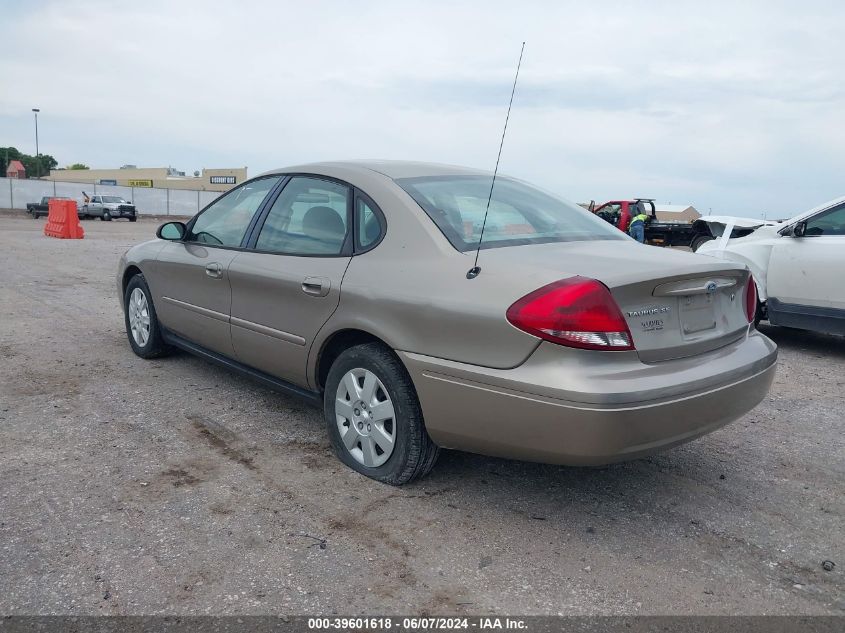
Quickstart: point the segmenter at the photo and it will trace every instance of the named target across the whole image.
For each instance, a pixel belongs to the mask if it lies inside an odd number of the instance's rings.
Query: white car
[[[786,221],[770,226],[761,226],[745,237],[729,239],[729,230],[722,237],[704,244],[699,248],[698,253],[745,264],[751,271],[757,286],[758,302],[757,319],[766,318],[772,324],[835,334],[845,334],[845,196],[831,201]]]

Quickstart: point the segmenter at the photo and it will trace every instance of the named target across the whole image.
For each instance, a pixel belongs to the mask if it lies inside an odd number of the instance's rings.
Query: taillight
[[[751,275],[749,274],[748,282],[746,287],[745,298],[745,306],[747,319],[749,323],[753,323],[755,319],[757,307],[757,296],[756,285]]]
[[[607,287],[596,280],[577,276],[549,284],[527,295],[516,302],[507,310],[507,320],[519,329],[548,341],[567,346],[587,349],[608,350],[634,350],[630,332],[625,320]]]

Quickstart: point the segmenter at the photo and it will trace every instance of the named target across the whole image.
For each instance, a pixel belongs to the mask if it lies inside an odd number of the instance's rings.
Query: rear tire
[[[379,343],[368,343],[349,348],[338,356],[328,374],[324,394],[324,412],[329,438],[337,456],[346,465],[367,477],[392,485],[399,486],[425,475],[432,469],[439,454],[439,448],[431,439],[426,431],[419,401],[409,374],[394,353]],[[376,385],[367,392],[368,383]],[[384,441],[392,435],[392,442]],[[368,460],[374,465],[365,465]]]
[[[693,239],[691,245],[691,249],[694,253],[699,249],[701,245],[707,242],[711,241],[715,239],[713,236],[703,235],[699,235]]]
[[[755,330],[759,325],[760,321],[766,318],[766,310],[764,305],[758,298],[755,314],[754,322]]]
[[[162,356],[170,352],[171,348],[164,343],[153,302],[151,293],[142,274],[137,274],[130,279],[124,293],[124,304],[125,326],[130,345],[134,353],[143,359],[150,359]],[[139,326],[143,326],[146,322],[146,336],[139,335]]]

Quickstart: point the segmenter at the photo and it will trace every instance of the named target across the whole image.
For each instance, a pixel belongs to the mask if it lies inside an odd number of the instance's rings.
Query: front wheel
[[[162,339],[160,327],[149,289],[142,274],[137,274],[131,278],[124,293],[125,325],[130,344],[135,354],[146,359],[154,358],[165,354],[170,350]]]
[[[137,216],[136,215],[133,215],[129,216],[129,221],[132,222],[136,222],[137,218]]]
[[[103,221],[111,221],[112,217],[109,211],[104,211],[101,217],[102,222]]]
[[[324,412],[329,438],[339,459],[349,467],[373,479],[393,485],[402,485],[426,474],[431,470],[439,454],[439,449],[428,435],[415,389],[408,373],[397,357],[388,349],[376,342],[354,346],[340,354],[329,371],[324,394]]]

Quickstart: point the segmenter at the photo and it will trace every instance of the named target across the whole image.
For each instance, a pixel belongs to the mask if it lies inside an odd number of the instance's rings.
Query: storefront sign
[[[128,182],[128,186],[132,187],[136,187],[153,188],[153,181],[145,179],[129,179]]]
[[[236,184],[236,176],[210,176],[210,184],[227,185],[232,185]]]

